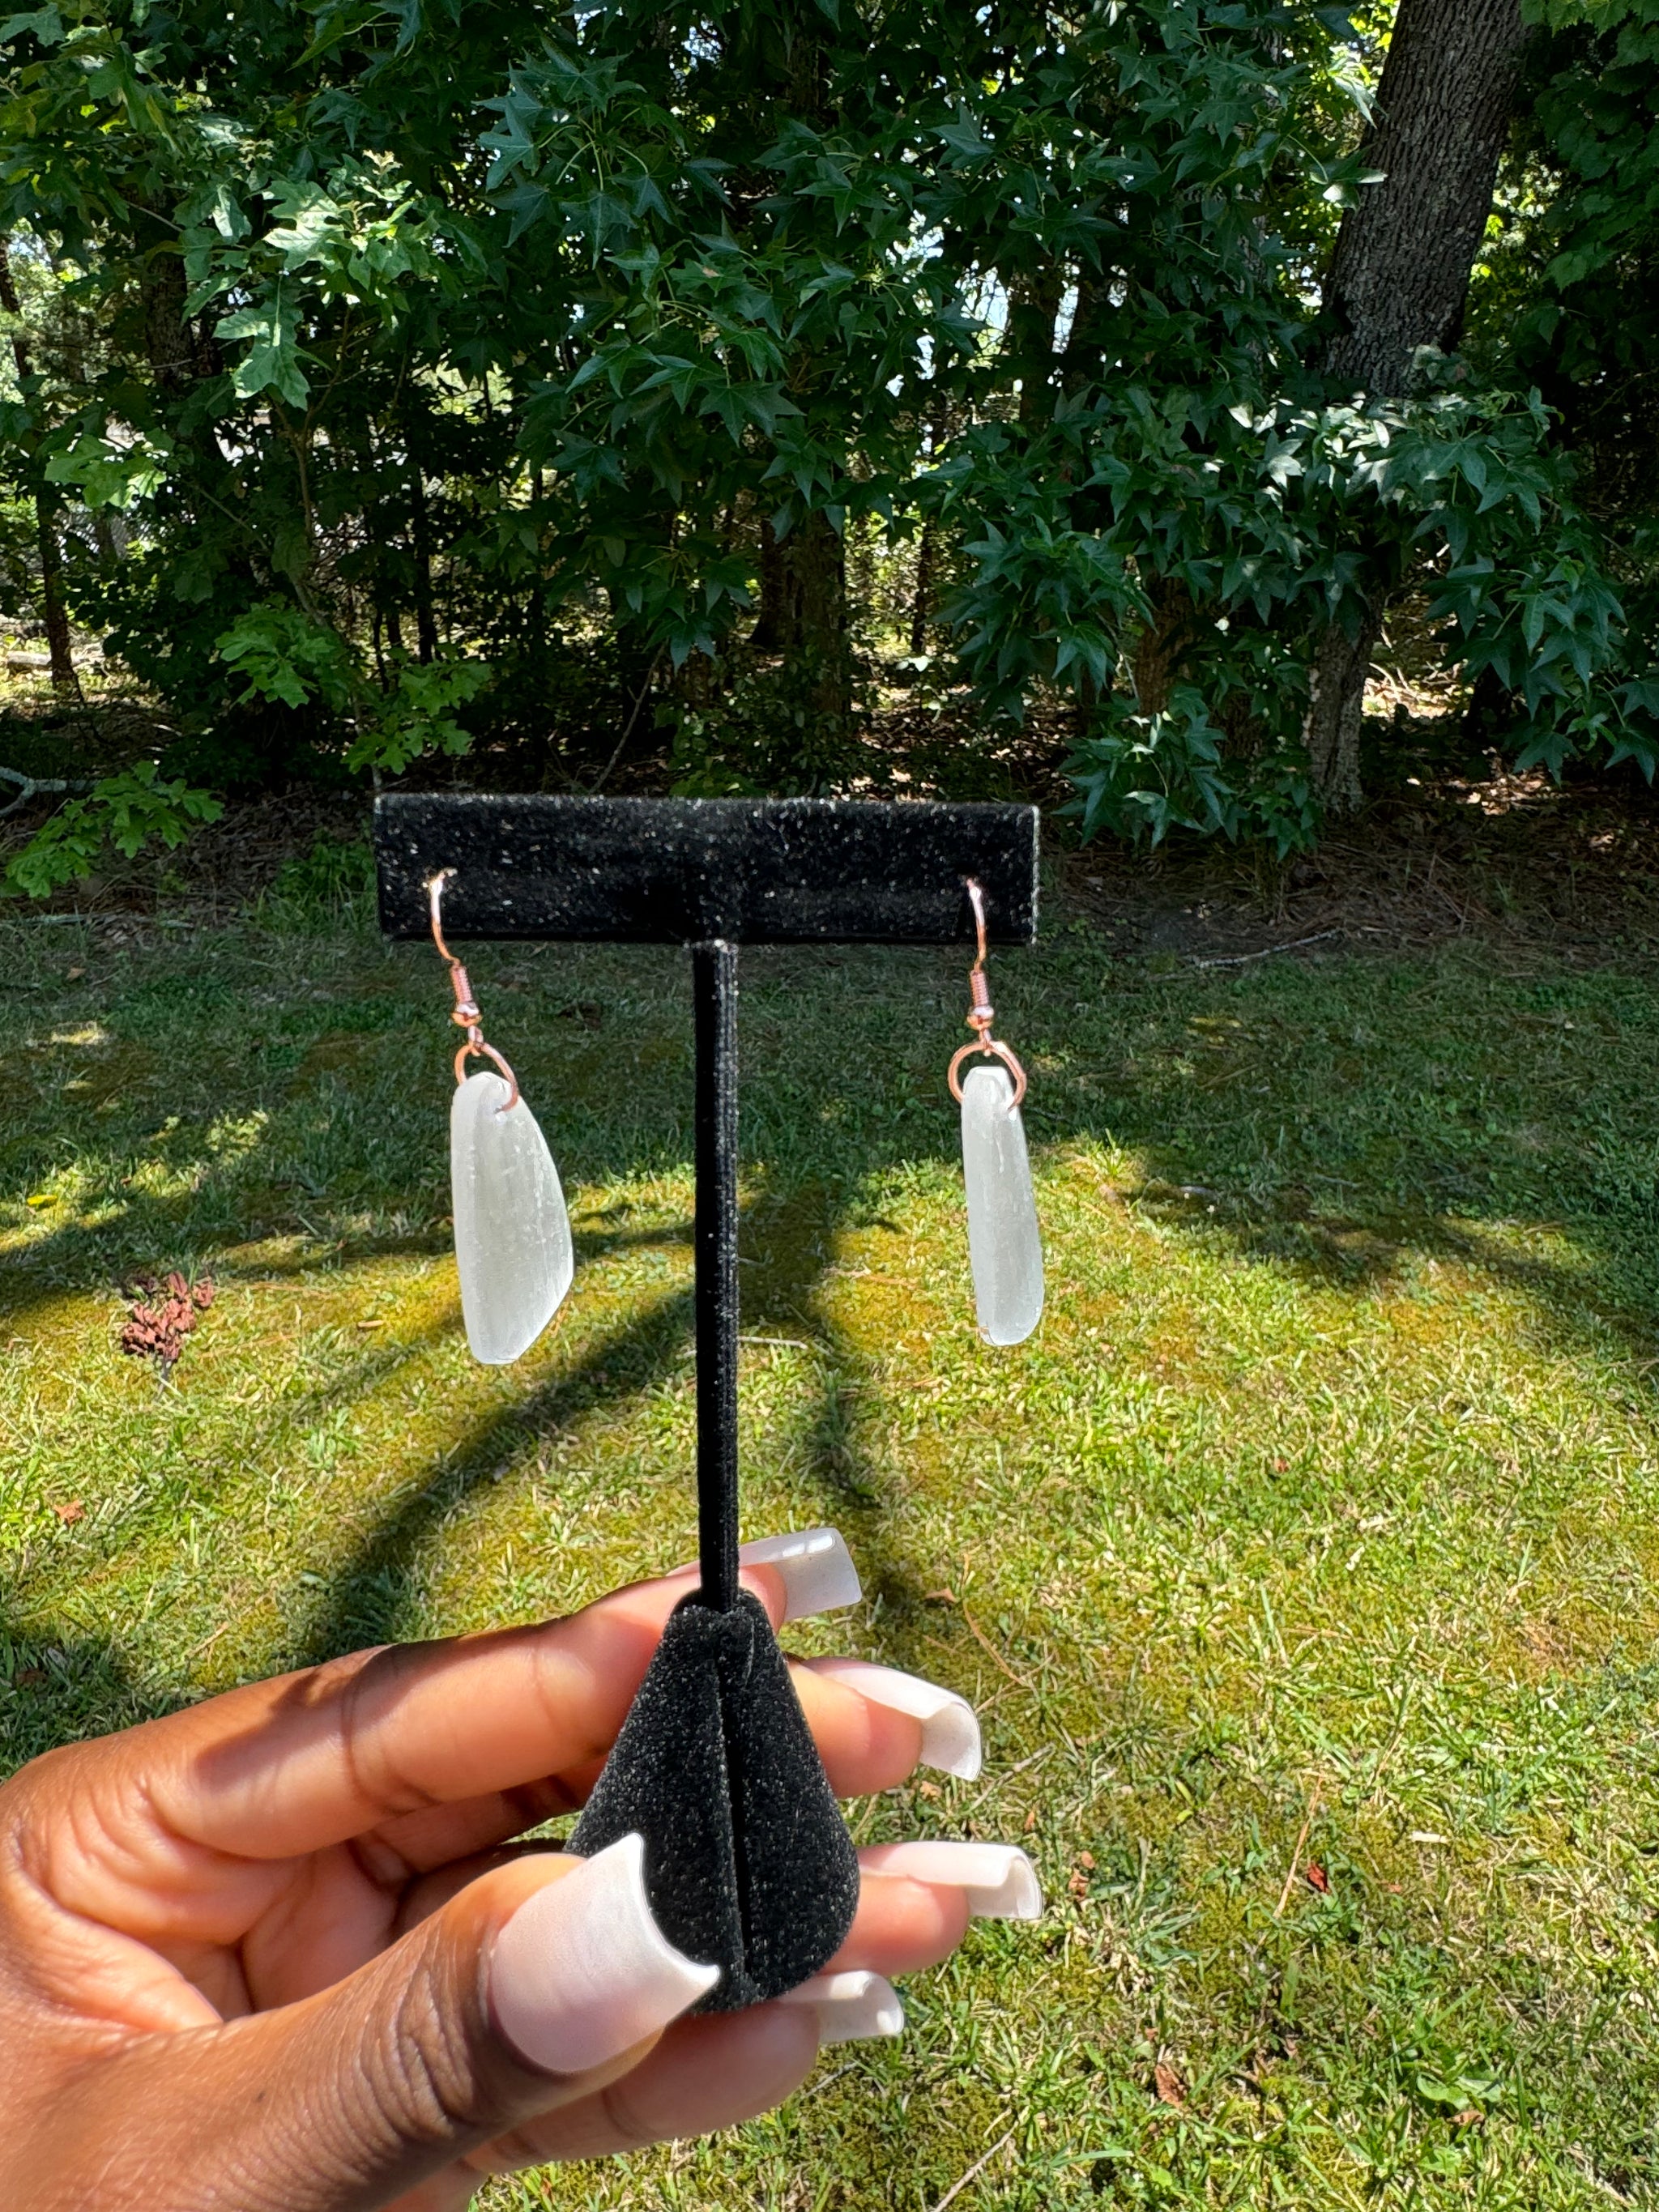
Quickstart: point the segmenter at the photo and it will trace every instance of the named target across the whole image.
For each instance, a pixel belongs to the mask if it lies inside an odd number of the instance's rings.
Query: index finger
[[[173,1833],[214,1849],[264,1861],[313,1851],[364,1833],[398,1816],[519,1789],[530,1783],[564,1776],[598,1765],[614,1741],[673,1607],[696,1583],[696,1570],[626,1588],[554,1623],[365,1651],[238,1690],[134,1731],[122,1741],[123,1764],[137,1770],[151,1810]],[[782,1610],[779,1578],[764,1571],[749,1578],[775,1623]]]
[[[130,1833],[135,1808],[174,1838],[249,1860],[271,1862],[356,1838],[368,1869],[392,1881],[495,1843],[583,1800],[614,1741],[674,1606],[696,1585],[695,1569],[622,1590],[561,1621],[421,1645],[382,1648],[245,1688],[100,1745],[100,1777],[112,1786],[107,1826]],[[796,1670],[832,1784],[846,1793],[886,1787],[911,1771],[921,1747],[916,1721]],[[747,1565],[743,1577],[776,1623],[827,1601],[795,1569]]]

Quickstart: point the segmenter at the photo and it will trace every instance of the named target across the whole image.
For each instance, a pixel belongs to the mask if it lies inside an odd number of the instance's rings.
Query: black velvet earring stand
[[[763,1607],[738,1585],[737,949],[739,943],[972,943],[967,878],[981,884],[994,942],[1030,943],[1036,927],[1036,811],[1028,807],[818,801],[656,801],[469,796],[382,798],[374,814],[382,927],[394,939],[428,934],[427,881],[441,867],[453,868],[443,916],[447,937],[676,942],[691,946],[694,990],[696,1161],[696,1250],[700,1589],[677,1608],[568,1848],[586,1856],[633,1832],[644,1838],[647,1890],[663,1932],[687,1955],[723,1969],[702,2009],[733,2010],[784,1993],[819,1971],[841,1947],[858,1903],[858,1861]]]

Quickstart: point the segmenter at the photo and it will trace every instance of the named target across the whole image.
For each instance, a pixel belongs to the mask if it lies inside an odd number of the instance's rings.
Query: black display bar
[[[946,943],[971,940],[975,933],[963,878],[976,878],[985,894],[990,940],[1007,945],[1032,943],[1036,926],[1037,810],[1016,804],[835,800],[658,799],[471,794],[396,794],[376,802],[374,824],[382,929],[393,939],[416,939],[430,933],[427,881],[441,867],[455,871],[444,892],[444,928],[451,939],[549,939],[686,944]]]

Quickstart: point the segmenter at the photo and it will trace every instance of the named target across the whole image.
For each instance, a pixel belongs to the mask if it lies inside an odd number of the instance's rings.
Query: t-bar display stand
[[[1036,810],[1014,805],[464,795],[383,796],[374,811],[382,927],[392,939],[429,936],[428,879],[448,868],[443,921],[448,939],[684,944],[691,951],[695,1039],[696,1400],[701,1588],[678,1608],[568,1848],[588,1854],[634,1831],[644,1835],[647,1888],[663,1931],[688,1955],[725,1970],[703,2008],[732,2010],[785,1992],[821,1969],[843,1941],[857,1902],[857,1861],[763,1607],[738,1587],[737,956],[741,945],[974,943],[967,879],[981,885],[991,942],[1029,945],[1036,927]]]

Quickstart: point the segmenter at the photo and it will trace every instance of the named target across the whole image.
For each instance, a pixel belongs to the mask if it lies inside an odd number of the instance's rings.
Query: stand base
[[[858,1860],[763,1607],[746,1591],[730,1612],[714,1612],[691,1597],[677,1607],[568,1849],[586,1856],[633,1832],[644,1837],[647,1893],[662,1933],[689,1958],[721,1966],[723,1978],[696,2009],[732,2011],[782,1995],[823,1969],[852,1925],[859,1893]]]

